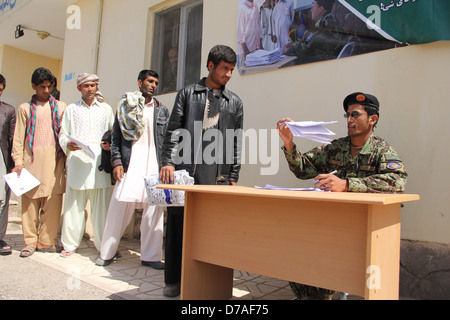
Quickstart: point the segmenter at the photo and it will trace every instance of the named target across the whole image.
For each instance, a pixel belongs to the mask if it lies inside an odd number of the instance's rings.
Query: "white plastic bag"
[[[164,206],[162,207],[175,206],[184,206],[185,195],[185,191],[174,190],[158,189],[156,185],[163,184],[159,178],[159,174],[155,174],[144,178],[148,200],[151,205]],[[181,185],[194,185],[194,178],[190,177],[186,170],[174,171],[174,184]]]

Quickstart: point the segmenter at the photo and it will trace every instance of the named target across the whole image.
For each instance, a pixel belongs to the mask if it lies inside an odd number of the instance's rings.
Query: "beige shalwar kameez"
[[[57,161],[56,139],[53,130],[50,103],[37,102],[36,115],[36,122],[33,151],[34,157],[32,161],[32,152],[29,146],[26,135],[27,125],[30,115],[30,103],[21,104],[18,110],[13,144],[12,157],[16,166],[21,166],[26,169],[40,181],[40,185],[22,196],[22,224],[25,244],[34,244],[39,243],[44,246],[55,246],[60,225],[60,219],[66,180],[65,175],[65,154]],[[59,115],[62,119],[67,104],[58,101]]]

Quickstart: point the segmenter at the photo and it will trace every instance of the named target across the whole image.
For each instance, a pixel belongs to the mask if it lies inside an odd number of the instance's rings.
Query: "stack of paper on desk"
[[[273,64],[283,59],[284,57],[280,49],[276,49],[272,51],[262,50],[258,50],[253,52],[247,56],[246,61],[246,66],[250,67],[253,66],[264,65],[268,65]]]
[[[318,191],[322,192],[323,190],[316,188],[313,187],[309,188],[287,188],[275,186],[268,184],[267,183],[265,187],[261,187],[255,186],[255,188],[260,189],[276,190],[293,191]]]
[[[338,121],[326,122],[322,122],[306,121],[304,122],[283,122],[287,125],[294,136],[301,137],[318,142],[323,143],[329,144],[332,140],[332,136],[336,136],[336,134],[323,126],[335,123]]]

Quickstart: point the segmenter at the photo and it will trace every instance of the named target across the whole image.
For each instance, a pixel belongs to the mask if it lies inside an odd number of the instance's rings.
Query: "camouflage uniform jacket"
[[[363,147],[359,154],[354,158],[351,151],[350,137],[341,138],[333,141],[331,144],[316,148],[302,155],[296,145],[293,151],[287,151],[283,145],[283,149],[291,171],[300,179],[310,179],[316,177],[318,174],[329,173],[337,169],[337,176],[348,181],[348,192],[404,192],[407,179],[407,175],[402,161],[394,149],[384,140],[372,134]]]
[[[338,56],[342,48],[347,42],[347,38],[343,35],[342,28],[333,14],[328,14],[316,23],[315,28],[306,32],[303,39],[302,39],[287,50],[286,55],[293,56],[298,56],[298,64],[334,59]]]

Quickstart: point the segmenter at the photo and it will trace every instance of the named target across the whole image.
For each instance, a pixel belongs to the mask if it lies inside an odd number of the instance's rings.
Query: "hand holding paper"
[[[27,170],[23,167],[20,174],[20,178],[17,173],[18,172],[14,172],[3,176],[4,179],[7,183],[10,188],[13,192],[18,197],[40,185],[40,181],[39,181]]]
[[[67,135],[69,139],[69,141],[75,144],[82,150],[90,157],[93,159],[95,159],[95,155],[91,148],[86,144],[69,135]]]
[[[296,122],[290,122],[286,121],[281,123],[280,126],[285,125],[289,128],[292,134],[297,137],[302,137],[314,141],[327,144],[331,143],[332,139],[331,137],[336,135],[336,134],[323,126],[335,123],[338,121],[326,122],[316,122],[312,121]]]

